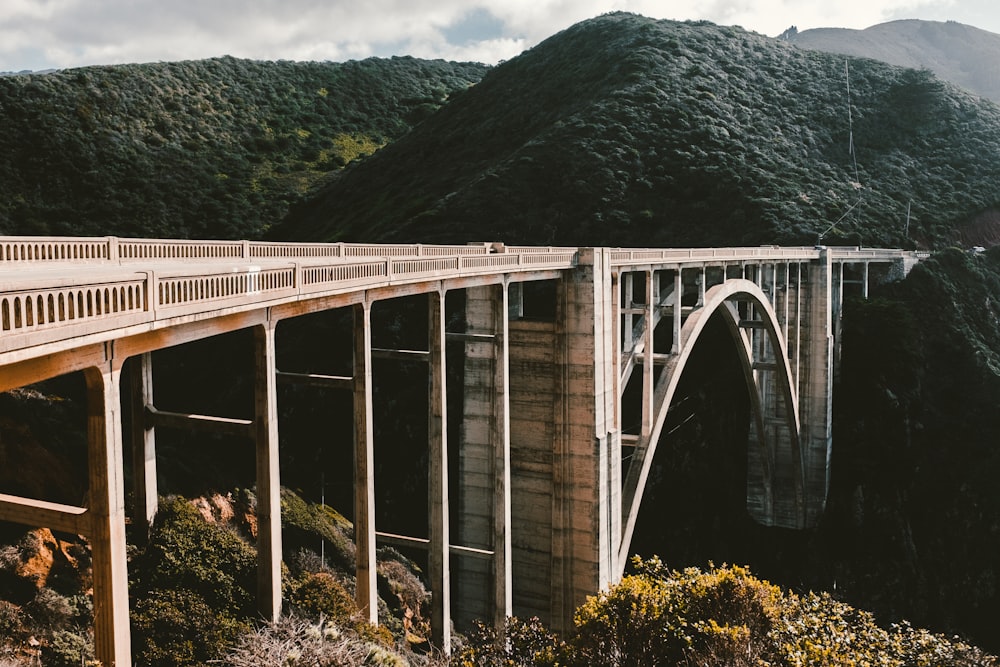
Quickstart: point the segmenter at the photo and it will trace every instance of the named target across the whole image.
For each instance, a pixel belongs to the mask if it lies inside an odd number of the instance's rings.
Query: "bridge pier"
[[[94,586],[93,601],[96,658],[109,667],[128,667],[131,663],[127,561],[126,551],[123,454],[120,407],[120,362],[111,358],[105,366],[87,368],[84,373],[87,389],[87,420],[89,495],[88,509]]]
[[[279,450],[276,388],[275,323],[269,321],[253,328],[255,369],[254,396],[254,435],[256,456],[257,512],[258,535],[257,540],[257,605],[262,617],[273,622],[280,618],[282,606],[281,589],[281,563],[282,559]]]
[[[362,614],[370,624],[377,625],[378,619],[374,470],[374,441],[373,420],[371,304],[366,300],[353,306],[354,334],[353,376],[354,410],[354,529],[356,549],[356,602]]]
[[[834,369],[834,348],[835,336],[833,307],[839,308],[839,303],[834,303],[834,266],[828,249],[821,249],[818,258],[808,265],[808,274],[804,285],[800,285],[803,302],[803,321],[799,330],[801,359],[798,359],[799,394],[803,473],[806,504],[804,520],[805,526],[815,525],[825,506],[829,486],[830,462],[832,451],[832,392]]]
[[[507,284],[467,287],[465,307],[466,332],[456,336],[464,341],[463,417],[458,454],[457,505],[457,531],[454,537],[462,545],[490,553],[490,560],[460,555],[453,560],[456,623],[466,629],[474,619],[492,619],[497,628],[512,614],[510,431],[508,336],[509,313],[512,307]],[[515,311],[521,312],[519,299]]]
[[[617,550],[620,532],[621,472],[620,436],[616,426],[613,323],[609,253],[603,249],[583,249],[576,269],[567,272],[558,280],[555,323],[511,322],[511,423],[513,514],[519,518],[513,529],[514,613],[520,616],[536,615],[558,632],[571,630],[574,610],[590,595],[605,588],[617,577]]]
[[[432,594],[431,617],[432,642],[446,654],[451,654],[451,615],[450,524],[448,466],[445,337],[446,326],[445,313],[445,292],[440,290],[428,293],[428,340],[429,362],[428,437],[429,545],[428,572]]]
[[[132,520],[137,538],[144,541],[148,538],[150,529],[158,509],[158,494],[155,437],[155,426],[147,417],[147,409],[154,407],[152,354],[147,352],[134,357],[130,362],[131,434],[133,482],[133,497]]]

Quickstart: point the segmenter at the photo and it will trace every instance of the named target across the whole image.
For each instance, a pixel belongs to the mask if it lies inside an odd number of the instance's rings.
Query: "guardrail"
[[[816,259],[820,253],[815,247],[794,247],[760,246],[756,247],[693,248],[634,249],[616,248],[611,250],[611,265],[616,266],[650,262],[679,263],[690,261],[733,260],[733,261],[746,260],[781,259],[786,260],[801,259],[799,260]]]
[[[182,260],[285,259],[319,257],[330,258],[351,258],[356,257],[486,255],[492,251],[491,244],[447,245],[404,244],[390,245],[343,243],[326,244],[243,241],[144,239],[109,237],[0,237],[0,268],[15,264],[47,262],[99,262],[122,263],[155,260]],[[531,252],[549,252],[543,248]]]
[[[507,246],[501,244],[433,245],[313,244],[101,238],[0,237],[0,352],[98,332],[111,332],[126,326],[223,309],[227,311],[387,285],[515,272],[570,269],[578,263],[579,248]],[[642,249],[609,248],[613,266],[723,261],[807,261],[819,257],[819,248],[763,246],[740,248]],[[918,259],[918,254],[900,250],[829,248],[834,261],[894,261],[907,258]],[[58,266],[59,272],[41,269]]]
[[[819,258],[821,250],[827,250],[834,261],[874,261],[885,262],[906,259],[924,259],[930,254],[906,250],[832,246],[828,247],[803,246],[799,247],[764,246],[750,247],[704,248],[674,249],[630,249],[616,248],[611,250],[611,266],[626,266],[635,264],[728,261],[806,261]]]
[[[104,245],[74,239],[46,246],[24,241],[25,260],[16,260],[18,270],[4,271],[0,265],[0,352],[101,332],[112,332],[126,326],[225,309],[229,312],[242,308],[382,286],[415,283],[422,281],[529,271],[570,269],[577,263],[577,249],[519,253],[490,251],[490,246],[372,246],[337,244],[338,252],[358,253],[354,256],[322,254],[324,246],[285,246],[286,252],[310,252],[296,261],[270,257],[247,261],[244,257],[226,256],[241,244],[181,242],[164,252],[165,245],[121,243]],[[32,271],[29,266],[44,268],[54,261],[66,262],[66,272]],[[151,260],[148,268],[139,269],[132,260],[179,259],[191,261],[160,263]],[[366,256],[374,247],[398,256]],[[103,251],[118,246],[111,254],[127,261],[114,262]],[[14,242],[3,238],[2,243],[13,248]],[[269,249],[272,245],[248,246]],[[12,254],[21,255],[21,245]]]

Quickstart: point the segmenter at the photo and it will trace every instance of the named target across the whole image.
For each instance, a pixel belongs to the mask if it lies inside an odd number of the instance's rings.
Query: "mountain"
[[[342,166],[398,137],[461,90],[477,82],[487,69],[484,65],[400,58],[341,63],[260,62],[226,57],[211,60],[80,68],[49,73],[0,77],[0,234],[103,235],[214,238],[257,238],[297,200]]]
[[[904,67],[931,70],[938,78],[951,82],[985,98],[1000,102],[1000,35],[952,21],[942,22],[908,19],[879,24],[863,30],[824,28],[797,31],[793,28],[783,33],[782,38],[799,47],[863,58],[871,58]]]
[[[496,68],[401,140],[342,173],[310,200],[293,208],[275,235],[300,239],[448,242],[489,239],[521,243],[592,245],[725,245],[771,243],[813,244],[821,232],[827,242],[936,246],[952,243],[1000,201],[1000,108],[939,80],[927,70],[904,69],[871,60],[852,61],[848,72],[842,57],[805,49],[732,27],[657,20],[616,12],[579,23]]]

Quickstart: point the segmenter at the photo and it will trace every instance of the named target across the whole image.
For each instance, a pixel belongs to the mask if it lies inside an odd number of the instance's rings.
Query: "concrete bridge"
[[[89,494],[78,507],[0,493],[0,519],[87,536],[93,551],[96,656],[106,665],[130,665],[125,519],[147,526],[157,511],[156,434],[157,428],[200,428],[244,436],[255,443],[258,510],[258,605],[265,618],[279,617],[281,544],[276,386],[279,381],[343,389],[354,394],[354,525],[357,548],[357,603],[377,623],[375,545],[385,543],[427,550],[434,642],[448,651],[452,623],[536,614],[557,630],[569,629],[576,605],[622,576],[648,475],[677,385],[693,347],[711,316],[724,318],[743,368],[752,409],[746,495],[749,514],[766,525],[800,528],[814,524],[824,508],[830,476],[832,381],[837,358],[840,312],[846,291],[866,296],[870,283],[903,277],[919,256],[899,250],[810,247],[657,249],[514,247],[485,243],[462,246],[316,244],[81,238],[0,237],[0,391],[75,372],[86,377]],[[428,534],[388,534],[375,526],[372,359],[377,357],[425,362],[428,375]],[[251,420],[158,410],[153,398],[152,351],[242,330],[253,331],[254,414]],[[286,320],[339,308],[353,313],[353,373],[348,377],[279,371],[275,358],[276,326]],[[372,347],[372,304],[425,294],[429,314],[426,350],[381,350]],[[452,341],[464,349],[461,428],[449,438],[445,346]],[[464,290],[464,328],[446,330],[445,294]],[[125,448],[131,448],[133,508],[125,508]],[[621,426],[625,395],[642,402],[625,408],[642,418],[632,429]],[[134,415],[129,433],[123,433],[122,410]]]

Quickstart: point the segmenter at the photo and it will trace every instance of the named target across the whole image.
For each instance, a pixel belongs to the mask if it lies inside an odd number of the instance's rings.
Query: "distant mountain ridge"
[[[861,30],[838,28],[822,28],[799,31],[789,30],[781,37],[800,47],[858,57],[871,58],[899,66],[932,70],[938,77],[996,102],[1000,102],[1000,35],[971,26],[952,21],[942,22],[912,19],[883,23]]]

